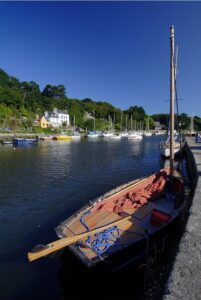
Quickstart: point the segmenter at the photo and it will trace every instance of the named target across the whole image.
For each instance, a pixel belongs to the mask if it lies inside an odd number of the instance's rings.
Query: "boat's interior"
[[[107,224],[111,225],[108,229],[100,234],[97,234],[70,246],[72,251],[88,264],[92,261],[103,258],[120,249],[143,238],[148,229],[151,234],[161,226],[169,221],[175,215],[175,195],[181,191],[182,185],[180,179],[175,178],[172,190],[168,182],[169,174],[169,170],[163,170],[153,175],[106,198],[99,202],[94,203],[86,209],[80,212],[75,217],[63,222],[60,227],[64,236],[68,237],[98,228]],[[112,226],[115,221],[122,219],[128,215],[132,216],[131,220],[124,220],[118,227]]]

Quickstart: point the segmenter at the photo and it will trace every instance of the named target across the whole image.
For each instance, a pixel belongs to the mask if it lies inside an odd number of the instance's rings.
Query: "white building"
[[[54,128],[58,128],[62,126],[64,122],[65,123],[67,127],[69,124],[69,115],[67,111],[65,110],[59,110],[55,108],[52,112],[45,111],[44,115],[45,117],[48,121]]]

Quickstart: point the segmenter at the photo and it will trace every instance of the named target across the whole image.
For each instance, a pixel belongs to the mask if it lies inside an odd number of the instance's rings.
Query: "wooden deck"
[[[138,221],[132,220],[133,221],[126,220],[119,225],[118,226],[118,235],[117,231],[112,238],[113,241],[117,242],[119,247],[123,247],[123,246],[133,242],[143,236],[144,231],[145,230],[137,226]],[[85,222],[90,229],[91,230],[116,221],[122,219],[122,216],[119,216],[118,214],[105,211],[97,211],[90,214],[83,218]],[[74,220],[68,223],[63,223],[62,229],[65,236],[72,236],[81,233],[86,232],[86,228],[80,221],[80,217],[76,217]],[[82,252],[82,256],[84,255],[87,260],[93,260],[99,257],[96,252],[86,245],[86,240],[82,240],[84,241],[80,241],[80,250],[78,249],[76,250],[78,256],[78,252]],[[91,243],[97,238],[93,235],[91,238]],[[75,247],[73,247],[73,248],[75,252]]]

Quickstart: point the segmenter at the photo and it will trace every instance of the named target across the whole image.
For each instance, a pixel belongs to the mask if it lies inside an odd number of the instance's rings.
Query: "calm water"
[[[161,166],[159,151],[160,136],[144,137],[143,141],[136,142],[124,140],[116,141],[99,140],[65,141],[45,141],[36,146],[26,147],[18,147],[14,151],[10,145],[0,146],[0,221],[1,235],[0,258],[0,281],[1,289],[0,294],[2,300],[25,299],[48,299],[53,300],[61,299],[62,291],[58,276],[62,266],[59,258],[46,258],[28,264],[27,253],[37,244],[47,243],[57,239],[54,229],[59,223],[78,209],[88,200],[120,184],[151,173],[158,170]]]

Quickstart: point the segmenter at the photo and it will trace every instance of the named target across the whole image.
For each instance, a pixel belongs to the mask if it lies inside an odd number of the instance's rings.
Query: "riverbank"
[[[17,133],[16,136],[18,138],[37,138],[40,136],[36,133]],[[14,134],[12,133],[0,133],[0,140],[10,140],[14,138]]]
[[[200,244],[201,236],[201,203],[200,199],[201,189],[201,143],[195,143],[195,138],[186,137],[188,152],[188,166],[190,169],[191,176],[191,180],[190,184],[194,189],[192,204],[190,209],[190,213],[183,236],[180,243],[179,250],[174,263],[167,285],[163,300],[183,299],[187,300],[194,299],[200,299],[201,291],[200,279],[201,277],[201,248]]]

